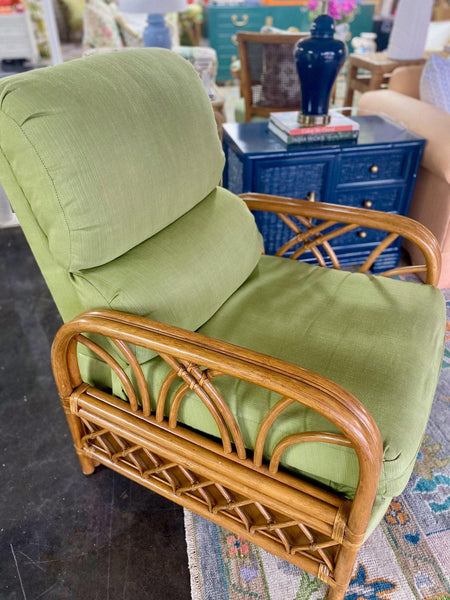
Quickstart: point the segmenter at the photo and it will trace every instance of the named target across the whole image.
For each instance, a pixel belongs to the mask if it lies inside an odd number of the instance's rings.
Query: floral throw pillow
[[[127,47],[143,47],[142,34],[145,25],[145,21],[146,17],[144,15],[144,21],[139,25],[128,18],[126,14],[117,13],[116,18],[116,23],[118,27],[123,44]]]
[[[44,58],[48,58],[50,54],[47,35],[42,4],[39,0],[27,0],[26,5],[30,15],[33,27],[33,32],[38,48],[40,57]]]
[[[420,84],[420,99],[433,105],[449,113],[450,113],[450,59],[442,57],[436,54],[432,54],[427,61],[422,72]]]
[[[83,17],[84,32],[83,35],[83,45],[85,49],[102,47],[117,48],[123,47],[123,44],[118,27],[115,20],[115,8],[113,4],[108,4],[102,0],[88,0],[85,9]]]

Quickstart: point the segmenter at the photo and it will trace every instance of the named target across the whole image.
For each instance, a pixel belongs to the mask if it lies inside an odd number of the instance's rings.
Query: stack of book
[[[270,113],[269,126],[269,130],[287,144],[298,144],[316,142],[331,142],[349,140],[356,140],[359,132],[359,123],[340,113],[331,113],[331,117],[330,121],[327,125],[306,127],[298,124],[298,111],[289,111],[287,112],[280,112]]]

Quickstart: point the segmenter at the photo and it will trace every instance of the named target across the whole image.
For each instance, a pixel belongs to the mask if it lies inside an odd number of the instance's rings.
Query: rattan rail
[[[236,533],[329,583],[329,599],[342,600],[348,586],[359,547],[363,541],[376,492],[382,461],[382,444],[377,426],[365,407],[347,391],[324,377],[280,360],[191,332],[136,316],[112,311],[90,311],[63,325],[54,340],[52,355],[54,375],[84,474],[91,474],[97,464],[102,464]],[[248,194],[243,197],[251,210],[271,210],[288,222],[300,219],[302,231],[293,230],[295,242],[310,248],[325,247],[330,238],[316,219],[334,227],[336,223],[355,224],[382,228],[415,241],[424,253],[428,282],[435,283],[439,274],[439,250],[434,239],[422,226],[402,217],[366,210],[315,204],[310,202]],[[292,444],[318,442],[348,446],[354,449],[359,463],[359,480],[354,499],[349,500],[279,469],[281,454]],[[215,385],[215,380],[223,375],[246,381],[279,394],[281,398],[262,420],[253,451],[246,448],[237,422]],[[296,402],[318,412],[334,423],[341,433],[314,431],[290,435],[277,444],[269,460],[264,460],[266,437],[279,416]],[[128,398],[127,402],[81,380],[77,350],[80,343],[108,364],[119,378]],[[191,389],[200,398],[217,424],[217,440],[193,431],[178,421],[179,409]],[[171,368],[156,397],[151,397],[140,365],[131,349],[132,345],[149,349],[157,353]],[[107,338],[113,351],[109,352],[92,340],[90,334]]]
[[[329,258],[334,269],[341,269],[339,261],[329,242],[359,227],[384,231],[388,234],[374,249],[357,272],[367,273],[384,250],[400,237],[408,239],[421,250],[425,264],[402,266],[378,274],[389,277],[409,274],[426,273],[426,284],[437,285],[441,264],[439,244],[433,234],[420,223],[404,216],[374,210],[321,203],[305,200],[254,193],[240,194],[251,210],[258,210],[276,213],[279,217],[293,232],[293,237],[278,250],[277,255],[282,257],[286,252],[294,250],[288,258],[297,259],[310,250],[320,266],[326,266],[325,255]]]

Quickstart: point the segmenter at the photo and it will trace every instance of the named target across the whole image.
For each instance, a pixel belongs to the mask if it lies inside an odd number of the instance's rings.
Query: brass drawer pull
[[[316,198],[316,195],[314,191],[310,191],[312,192],[308,192],[307,197],[306,195],[307,200],[311,202],[315,202]]]
[[[363,230],[358,232],[358,237],[362,238],[363,239],[367,237],[367,232]]]
[[[378,173],[379,169],[380,168],[376,165],[372,165],[369,170],[370,170],[370,172],[374,174]]]
[[[373,202],[370,200],[364,200],[363,205],[366,208],[372,208],[373,206]]]
[[[240,21],[238,15],[234,14],[231,16],[231,20],[234,25],[238,27],[243,27],[247,25],[249,20],[249,18],[248,14],[244,14],[243,13],[242,18]]]

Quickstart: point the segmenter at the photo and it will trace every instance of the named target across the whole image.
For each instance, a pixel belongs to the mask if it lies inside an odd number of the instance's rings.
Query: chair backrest
[[[245,118],[248,123],[253,115],[268,117],[271,112],[287,110],[299,110],[301,105],[301,93],[300,84],[293,55],[296,43],[301,39],[309,36],[309,33],[272,33],[238,32],[237,36],[240,64],[241,62],[240,78],[241,94],[245,102]]]
[[[188,61],[170,51],[159,49],[132,49],[85,58],[4,79],[0,84],[0,178],[64,321],[90,308],[107,308],[132,312],[192,329],[204,323],[250,274],[259,259],[262,244],[253,219],[241,200],[218,188],[224,161],[211,104],[198,75]]]

